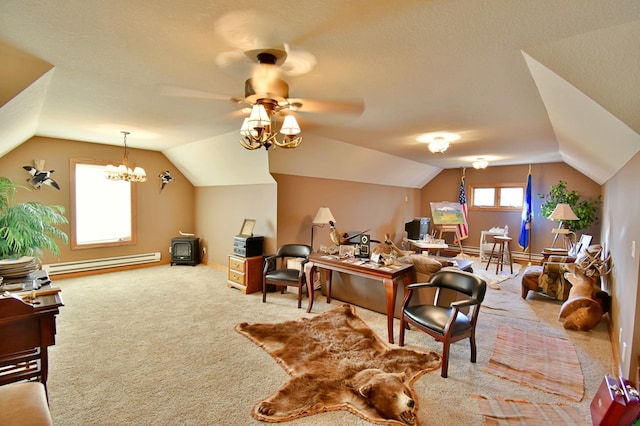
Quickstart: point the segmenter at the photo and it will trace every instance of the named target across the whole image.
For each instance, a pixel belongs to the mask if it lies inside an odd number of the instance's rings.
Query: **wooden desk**
[[[313,303],[314,289],[309,283],[313,283],[313,276],[318,268],[326,270],[327,288],[327,303],[331,303],[331,275],[332,271],[350,274],[360,276],[374,280],[381,281],[385,288],[387,307],[388,339],[389,343],[394,343],[393,321],[394,317],[394,309],[397,293],[397,281],[402,280],[403,284],[407,285],[411,283],[415,280],[415,273],[414,266],[410,264],[385,267],[367,263],[361,264],[361,259],[340,260],[334,256],[330,256],[319,254],[311,254],[304,268],[308,290],[309,302],[307,312],[311,311]]]
[[[0,296],[0,385],[35,377],[39,377],[41,382],[46,386],[48,375],[48,346],[55,345],[56,323],[56,316],[59,312],[59,308],[63,303],[60,293],[38,296],[33,303],[26,303],[13,292],[6,296]],[[46,271],[36,271],[34,279],[47,283],[42,286],[41,291],[51,290]]]

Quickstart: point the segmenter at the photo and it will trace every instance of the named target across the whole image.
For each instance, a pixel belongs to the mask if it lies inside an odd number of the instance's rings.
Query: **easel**
[[[440,225],[439,235],[439,239],[442,239],[443,234],[451,233],[455,234],[454,239],[454,244],[457,240],[458,245],[460,249],[460,254],[464,255],[463,249],[461,244],[461,240],[459,232],[458,227],[457,225]]]

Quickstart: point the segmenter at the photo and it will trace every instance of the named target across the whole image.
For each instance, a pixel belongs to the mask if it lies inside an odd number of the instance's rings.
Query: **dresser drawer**
[[[235,271],[242,273],[246,272],[245,271],[246,259],[244,258],[236,258],[232,256],[229,256],[229,269]]]
[[[263,256],[243,257],[235,255],[229,255],[228,260],[228,273],[227,286],[239,289],[245,294],[257,292],[262,292],[262,280]]]
[[[229,270],[228,276],[228,280],[232,281],[236,283],[244,285],[245,283],[245,274],[243,273],[232,270]]]

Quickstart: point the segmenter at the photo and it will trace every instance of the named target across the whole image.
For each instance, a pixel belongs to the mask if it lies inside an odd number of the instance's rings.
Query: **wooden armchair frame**
[[[476,362],[476,349],[475,330],[480,307],[486,292],[486,281],[479,276],[452,268],[445,268],[435,273],[427,283],[420,283],[412,284],[406,287],[401,316],[399,345],[404,346],[405,329],[410,324],[443,343],[443,349],[441,375],[445,379],[448,374],[449,345],[453,343],[468,338],[470,342],[471,358],[472,363]],[[426,304],[410,305],[412,296],[420,290],[426,288],[435,288],[436,292],[433,304]],[[440,306],[439,301],[440,292],[443,288],[467,295],[465,299],[452,302],[447,306]]]

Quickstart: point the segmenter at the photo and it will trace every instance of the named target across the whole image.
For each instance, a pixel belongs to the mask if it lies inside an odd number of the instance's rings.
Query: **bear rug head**
[[[252,416],[260,421],[281,422],[332,410],[347,410],[373,423],[391,425],[417,425],[418,402],[412,385],[422,374],[437,369],[441,363],[440,355],[432,352],[421,352],[403,348],[390,348],[356,315],[354,307],[346,304],[314,317],[273,324],[239,324],[234,328],[269,353],[285,370],[291,377],[277,392],[257,404],[252,411]]]

